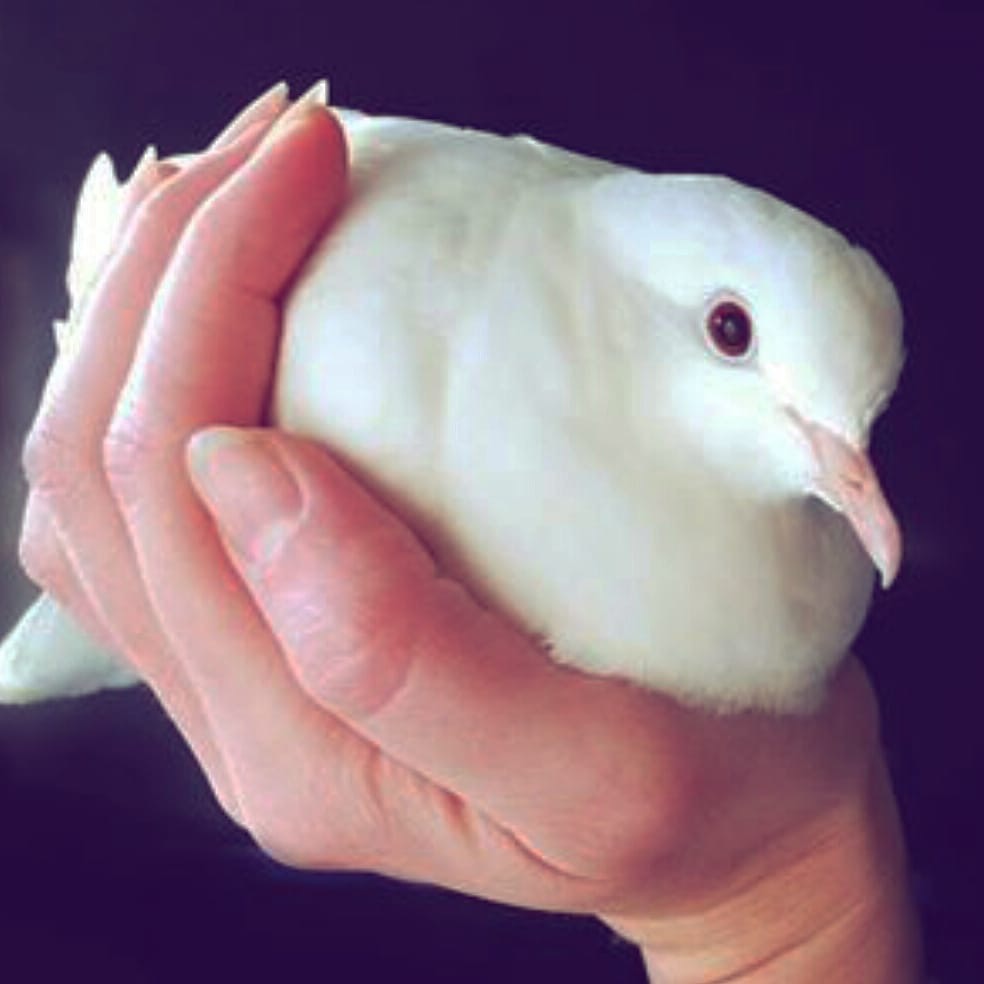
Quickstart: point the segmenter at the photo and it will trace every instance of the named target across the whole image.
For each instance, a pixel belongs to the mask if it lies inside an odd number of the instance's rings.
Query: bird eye
[[[718,353],[730,359],[739,359],[747,355],[751,349],[753,341],[753,327],[751,317],[741,304],[730,300],[717,303],[710,311],[706,320],[706,332],[710,342]]]

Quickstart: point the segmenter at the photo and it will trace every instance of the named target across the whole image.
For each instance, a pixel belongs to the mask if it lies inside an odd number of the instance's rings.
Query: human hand
[[[646,949],[651,969],[674,981],[737,975],[833,925],[835,940],[871,945],[873,919],[898,915],[900,847],[878,746],[874,704],[859,666],[847,660],[823,709],[812,717],[710,716],[623,682],[593,677],[556,664],[527,636],[471,599],[465,587],[442,575],[413,533],[317,445],[260,428],[278,343],[279,296],[344,197],[344,140],[330,112],[311,102],[286,111],[275,97],[252,108],[212,149],[179,171],[151,163],[133,178],[116,249],[77,318],[74,339],[54,368],[25,456],[31,491],[22,548],[31,575],[138,670],[181,728],[226,810],[272,855],[300,867],[368,869],[522,905],[598,914]],[[883,886],[867,877],[877,864],[889,874]]]

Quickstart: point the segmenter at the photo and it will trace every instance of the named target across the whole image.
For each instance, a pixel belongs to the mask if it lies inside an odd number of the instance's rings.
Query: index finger
[[[202,207],[186,230],[155,301],[118,412],[137,417],[119,421],[125,430],[138,429],[141,441],[155,443],[157,435],[167,444],[210,422],[255,423],[263,407],[280,333],[279,297],[302,258],[340,204],[345,191],[346,152],[341,126],[329,110],[314,101],[296,104],[275,126],[251,160]]]

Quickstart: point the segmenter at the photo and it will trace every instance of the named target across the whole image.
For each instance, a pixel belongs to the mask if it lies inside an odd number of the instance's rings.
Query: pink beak
[[[808,439],[817,463],[817,477],[815,490],[822,498],[846,517],[880,574],[883,588],[888,588],[898,573],[901,560],[902,542],[899,526],[883,494],[876,473],[868,455],[828,428],[803,418],[794,412],[793,417]]]

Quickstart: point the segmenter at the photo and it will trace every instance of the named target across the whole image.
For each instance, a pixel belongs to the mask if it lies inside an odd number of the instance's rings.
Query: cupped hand
[[[812,716],[709,715],[625,682],[586,675],[553,662],[532,638],[473,600],[466,587],[446,577],[411,530],[358,483],[323,447],[261,426],[276,361],[283,296],[305,255],[327,228],[345,198],[346,154],[343,132],[331,112],[312,99],[292,105],[276,92],[249,108],[208,150],[180,167],[147,161],[131,179],[115,248],[72,323],[72,337],[54,367],[24,454],[31,490],[21,550],[26,570],[92,631],[125,657],[153,689],[188,741],[225,809],[274,857],[307,868],[371,870],[527,906],[598,914],[653,953],[667,979],[685,979],[697,965],[721,975],[789,948],[822,916],[834,924],[858,902],[830,872],[829,856],[866,864],[875,830],[887,846],[877,854],[896,881],[900,863],[894,814],[879,751],[874,703],[859,664],[847,659],[822,709]],[[816,904],[788,905],[793,885],[808,885]]]

